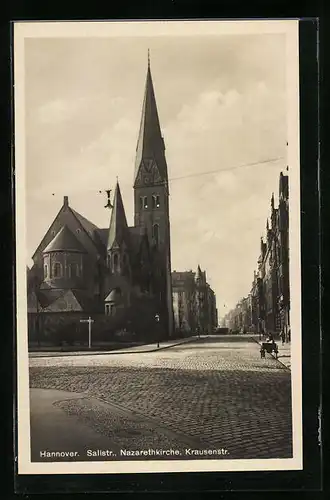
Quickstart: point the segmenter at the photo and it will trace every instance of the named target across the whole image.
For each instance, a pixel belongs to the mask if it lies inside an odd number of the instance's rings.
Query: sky
[[[220,318],[249,292],[260,249],[260,237],[264,235],[272,191],[277,201],[279,175],[287,166],[287,118],[285,34],[238,35],[201,36],[200,37],[98,38],[25,38],[26,211],[28,266],[31,257],[62,205],[64,195],[69,196],[70,205],[100,227],[109,227],[110,213],[105,207],[105,189],[114,189],[117,175],[120,184],[129,225],[133,225],[133,181],[135,153],[140,121],[147,66],[147,52],[150,48],[151,68],[161,126],[165,142],[169,177],[170,197],[172,271],[196,270],[198,264],[206,271],[208,280],[216,294]]]

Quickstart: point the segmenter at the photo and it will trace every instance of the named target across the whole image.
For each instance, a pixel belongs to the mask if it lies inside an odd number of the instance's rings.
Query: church
[[[33,267],[27,270],[27,286],[29,341],[38,340],[50,337],[60,330],[76,331],[78,336],[82,330],[81,319],[92,316],[95,322],[94,329],[96,335],[116,328],[147,333],[165,338],[172,336],[174,325],[174,318],[172,298],[168,172],[165,153],[165,146],[161,130],[150,66],[149,57],[134,171],[134,227],[128,227],[120,186],[118,180],[110,204],[112,209],[108,228],[99,228],[71,207],[68,197],[64,196],[63,205],[33,255]]]

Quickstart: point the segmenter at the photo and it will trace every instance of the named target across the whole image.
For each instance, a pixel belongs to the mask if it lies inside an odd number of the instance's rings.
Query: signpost
[[[87,319],[81,319],[80,322],[83,323],[88,323],[89,334],[88,343],[88,347],[91,348],[91,327],[93,322],[94,324],[94,320],[89,316],[89,318]]]

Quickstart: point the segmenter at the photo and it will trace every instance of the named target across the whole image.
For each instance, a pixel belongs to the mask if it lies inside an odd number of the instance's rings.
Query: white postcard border
[[[298,20],[256,21],[207,21],[89,22],[22,22],[14,23],[15,164],[14,174],[16,197],[16,286],[17,312],[17,388],[18,424],[17,428],[18,474],[90,474],[224,471],[258,471],[301,470],[303,466],[302,461],[302,413],[301,350],[301,299],[300,192],[299,129],[299,65]],[[288,151],[290,202],[290,222],[289,226],[290,254],[291,329],[292,333],[291,346],[292,409],[293,425],[293,458],[284,459],[250,460],[212,460],[83,462],[32,463],[30,455],[30,415],[27,325],[26,243],[25,172],[25,83],[24,44],[25,38],[69,37],[101,37],[122,36],[130,37],[232,35],[249,34],[281,33],[286,34],[287,46],[286,58],[288,123]]]

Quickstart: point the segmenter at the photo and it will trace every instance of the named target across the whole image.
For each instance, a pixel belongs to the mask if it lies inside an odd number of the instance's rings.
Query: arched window
[[[48,266],[46,263],[44,266],[44,278],[47,278],[48,276]]]
[[[145,197],[142,197],[143,208],[146,209],[148,209],[148,200],[147,196],[143,196]]]
[[[107,304],[109,303],[105,304],[105,314],[108,316],[114,316],[116,312],[116,308],[114,304]]]
[[[158,224],[154,224],[153,226],[152,233],[153,238],[156,246],[158,246],[159,242],[159,226]]]
[[[53,274],[54,278],[58,278],[62,276],[62,266],[59,262],[55,262],[53,268]]]
[[[160,196],[155,194],[152,197],[152,208],[155,209],[160,207]]]

